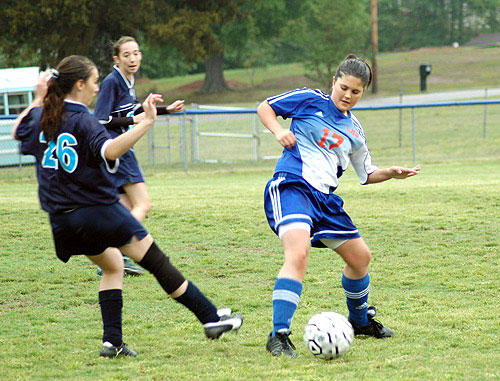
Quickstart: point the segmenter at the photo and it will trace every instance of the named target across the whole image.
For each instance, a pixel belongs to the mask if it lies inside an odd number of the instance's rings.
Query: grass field
[[[302,380],[332,379],[411,380],[491,380],[500,378],[500,327],[497,306],[499,279],[500,160],[425,164],[420,175],[411,179],[361,187],[352,171],[346,173],[339,191],[349,212],[373,252],[371,302],[378,307],[381,321],[395,329],[395,337],[385,340],[356,338],[352,348],[344,357],[328,362],[313,358],[302,343],[302,330],[309,317],[318,311],[329,310],[347,313],[340,281],[342,261],[327,250],[312,249],[302,300],[292,325],[293,335],[299,357],[295,360],[269,357],[263,348],[271,325],[271,293],[275,277],[282,260],[279,242],[267,226],[262,208],[263,188],[272,171],[271,163],[192,170],[188,175],[172,169],[150,168],[146,172],[153,208],[145,225],[179,268],[220,306],[229,306],[245,314],[245,322],[238,335],[227,335],[217,342],[207,341],[195,317],[166,297],[151,275],[125,279],[124,338],[139,353],[139,358],[111,360],[99,358],[101,326],[97,296],[98,280],[95,267],[83,257],[73,258],[66,266],[56,259],[46,216],[38,206],[33,168],[3,169],[0,179],[1,250],[0,273],[0,380],[76,379],[215,380],[273,379]]]
[[[295,360],[270,357],[263,349],[271,326],[271,295],[276,274],[282,262],[282,251],[278,240],[267,226],[263,209],[263,189],[273,170],[274,160],[253,162],[250,140],[200,137],[199,159],[237,162],[222,164],[190,163],[187,175],[180,160],[180,136],[176,119],[171,122],[171,166],[166,148],[156,148],[155,166],[148,166],[147,137],[136,146],[138,158],[144,168],[153,208],[144,224],[187,277],[195,282],[220,307],[230,307],[245,314],[245,322],[238,335],[228,335],[216,342],[206,340],[196,318],[166,296],[151,275],[124,279],[124,340],[140,354],[136,359],[107,360],[98,357],[102,331],[97,295],[98,281],[95,267],[84,257],[75,257],[66,265],[56,259],[46,214],[39,209],[34,168],[0,168],[0,380],[106,379],[163,380],[321,380],[491,380],[500,378],[500,321],[497,305],[500,282],[500,107],[488,107],[487,139],[483,138],[482,106],[416,110],[416,161],[423,165],[421,174],[405,181],[394,181],[362,187],[351,169],[343,177],[338,192],[373,253],[371,302],[378,307],[380,320],[396,330],[395,336],[387,340],[356,338],[352,349],[343,357],[326,363],[312,357],[302,343],[303,328],[311,314],[330,309],[347,315],[341,283],[342,260],[327,250],[313,249],[302,299],[291,329],[299,357]],[[379,55],[381,96],[398,94],[401,79],[408,84],[407,92],[418,92],[417,64],[426,60],[434,66],[429,81],[429,91],[487,87],[500,82],[492,61],[498,62],[498,48],[444,48]],[[226,71],[226,78],[243,84],[229,92],[206,97],[192,90],[182,93],[175,89],[203,79],[202,75],[143,82],[142,91],[163,91],[168,97],[185,97],[187,103],[244,103],[251,107],[267,96],[296,87],[313,85],[305,80],[300,64],[268,67],[251,77],[248,71]],[[399,111],[365,111],[356,113],[364,127],[376,165],[412,165],[411,112],[405,109],[399,145]],[[207,118],[198,121],[200,132],[252,133],[251,118]],[[271,135],[262,135],[262,155],[279,155],[281,150]],[[158,144],[165,144],[166,127],[159,122],[154,132]]]

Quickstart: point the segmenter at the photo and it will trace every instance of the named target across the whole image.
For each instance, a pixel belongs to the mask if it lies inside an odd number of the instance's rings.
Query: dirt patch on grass
[[[152,82],[152,80],[148,78],[144,77],[138,77],[140,78],[136,78],[135,81],[136,84],[146,84]]]

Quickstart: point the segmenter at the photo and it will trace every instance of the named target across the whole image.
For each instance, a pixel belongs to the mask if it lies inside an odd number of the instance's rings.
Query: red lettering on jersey
[[[337,139],[337,142],[330,145],[329,148],[330,150],[335,147],[338,147],[343,143],[344,139],[343,137],[339,135],[332,131],[332,137],[333,137]]]
[[[330,150],[335,147],[338,147],[343,143],[344,139],[343,137],[332,131],[327,128],[325,128],[321,131],[323,131],[323,135],[321,140],[317,143],[320,147],[325,148],[327,148],[326,147],[325,143],[329,135],[336,139],[335,143],[329,145],[328,149]]]
[[[359,137],[359,133],[353,128],[349,126],[347,126],[347,131],[354,135],[355,137]]]
[[[323,131],[323,135],[321,140],[318,142],[317,143],[320,147],[325,148],[325,142],[327,138],[330,131],[328,128],[325,128],[321,131]]]

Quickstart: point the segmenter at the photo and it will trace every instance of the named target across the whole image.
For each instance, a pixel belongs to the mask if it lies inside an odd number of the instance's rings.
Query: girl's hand
[[[40,106],[43,104],[43,100],[47,92],[48,86],[48,81],[51,77],[51,73],[50,71],[41,72],[37,80],[36,87],[35,85],[34,103],[36,103],[36,106]]]
[[[397,167],[397,166],[389,168],[390,174],[392,178],[399,179],[404,179],[417,175],[421,169],[419,165],[415,167],[410,169],[409,168]]]
[[[142,105],[144,112],[144,119],[146,120],[155,121],[157,116],[156,104],[159,102],[163,102],[163,99],[161,94],[155,94],[151,93],[145,100]]]
[[[275,137],[282,146],[286,148],[292,148],[296,143],[296,138],[294,134],[289,130],[283,129],[283,130],[276,133]]]
[[[168,106],[167,107],[168,112],[171,113],[180,112],[184,110],[184,100],[177,100]]]

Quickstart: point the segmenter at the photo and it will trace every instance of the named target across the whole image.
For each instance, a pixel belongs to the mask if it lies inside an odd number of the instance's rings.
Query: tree
[[[308,77],[323,85],[325,89],[329,89],[337,66],[347,54],[352,53],[364,55],[369,51],[370,31],[370,16],[366,1],[358,0],[345,1],[341,3],[328,0],[309,0],[302,13],[303,17],[289,26],[294,36],[301,36],[301,43],[304,50],[304,61]]]
[[[189,64],[201,60],[205,61],[205,79],[202,90],[204,92],[214,92],[229,89],[223,75],[224,61],[224,55],[228,42],[235,39],[227,31],[237,20],[243,17],[248,0],[210,0],[201,2],[192,0],[187,1],[183,0],[164,0],[164,2],[157,0],[157,8],[170,7],[171,11],[167,17],[157,12],[158,16],[149,29],[157,43],[170,43],[183,53]]]
[[[6,56],[6,63],[19,62],[19,51],[22,55],[21,59],[32,59],[34,56],[41,67],[54,66],[63,58],[68,55],[77,54],[88,56],[97,64],[100,69],[106,71],[111,67],[111,42],[124,34],[135,34],[141,22],[141,12],[136,12],[131,20],[129,9],[133,8],[136,2],[129,0],[115,2],[104,0],[84,0],[80,1],[66,0],[41,1],[21,0],[8,0],[2,2],[0,9],[0,36],[0,47]]]
[[[483,32],[494,32],[500,30],[500,0],[379,0],[379,47],[381,51],[389,51],[397,49],[412,49],[425,46],[438,46],[449,45],[454,42],[465,43],[471,38]]]

